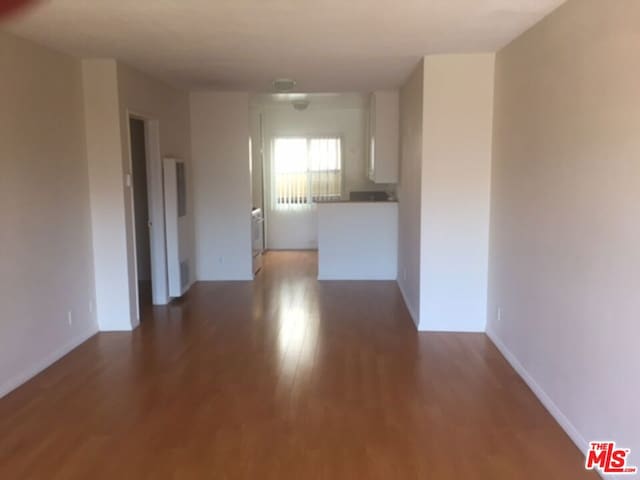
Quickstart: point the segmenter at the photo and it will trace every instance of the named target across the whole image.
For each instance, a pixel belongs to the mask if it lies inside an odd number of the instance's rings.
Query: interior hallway
[[[152,316],[132,333],[100,333],[23,386],[0,400],[0,478],[15,479],[306,479],[545,479],[594,479],[598,476],[584,471],[580,452],[483,334],[438,334],[416,333],[395,282],[318,282],[316,252],[273,252],[265,255],[265,266],[255,282],[197,283],[182,301],[154,310]]]

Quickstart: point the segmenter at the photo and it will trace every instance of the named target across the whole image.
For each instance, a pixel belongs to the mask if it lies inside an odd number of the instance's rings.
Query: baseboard
[[[549,412],[565,431],[580,450],[584,453],[588,448],[588,443],[569,420],[562,412],[548,395],[493,331],[487,329],[487,335],[505,358],[525,382]]]
[[[181,293],[179,297],[175,297],[177,298],[181,298],[187,294],[191,288],[196,282],[195,280],[191,280],[181,291]],[[173,300],[174,299],[170,298],[169,297],[169,304],[171,300]]]
[[[41,360],[33,364],[28,368],[6,381],[0,385],[0,399],[37,375],[80,345],[99,332],[97,325],[93,328],[75,337],[61,347],[55,350]]]
[[[392,282],[396,281],[396,277],[384,276],[371,276],[369,277],[365,276],[361,277],[345,276],[339,276],[331,275],[319,274],[316,280],[323,281],[358,281],[371,282]]]
[[[543,405],[582,453],[587,452],[589,446],[588,442],[571,422],[525,368],[500,339],[489,327],[485,332],[490,339],[503,356],[529,387]],[[598,472],[603,479],[608,480],[613,480],[613,476],[603,474]]]
[[[445,333],[462,333],[460,334],[469,333],[484,333],[487,331],[484,329],[475,329],[470,328],[464,329],[453,329],[449,327],[442,327],[436,326],[434,327],[430,326],[427,328],[419,328],[418,330],[421,332]]]
[[[98,330],[100,332],[130,332],[136,329],[139,325],[139,321],[134,325],[128,323],[121,325],[110,325],[100,326]]]
[[[253,272],[250,276],[238,276],[216,277],[200,277],[195,280],[192,284],[192,286],[198,283],[224,282],[240,282],[253,281],[254,279]]]
[[[419,318],[417,314],[412,307],[407,299],[407,296],[400,282],[397,282],[399,290],[400,290],[403,300],[417,330],[419,326]]]

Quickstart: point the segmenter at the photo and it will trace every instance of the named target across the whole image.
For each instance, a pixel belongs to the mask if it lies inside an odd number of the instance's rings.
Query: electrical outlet
[[[497,321],[500,322],[501,322],[502,318],[502,309],[503,308],[499,307],[497,309]]]
[[[72,311],[68,311],[68,315],[67,316],[68,320],[68,324],[70,327],[73,323],[73,320]]]

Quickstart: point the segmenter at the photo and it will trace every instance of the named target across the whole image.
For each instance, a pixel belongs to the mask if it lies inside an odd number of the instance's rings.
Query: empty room
[[[162,1],[0,0],[0,480],[171,479],[578,480],[640,477],[640,0],[315,0],[168,0]]]

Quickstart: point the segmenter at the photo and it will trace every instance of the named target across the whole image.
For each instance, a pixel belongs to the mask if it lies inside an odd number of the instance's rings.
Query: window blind
[[[299,208],[310,207],[314,201],[319,201],[337,199],[341,198],[342,181],[341,158],[341,138],[275,138],[273,147],[274,203],[276,209]]]

